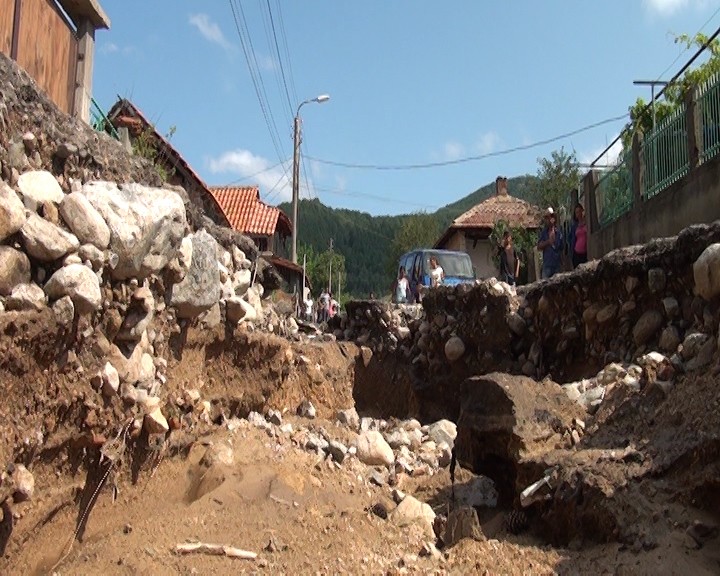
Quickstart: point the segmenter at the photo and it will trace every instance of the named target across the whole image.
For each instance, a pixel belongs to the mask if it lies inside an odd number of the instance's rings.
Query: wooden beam
[[[18,53],[20,30],[20,22],[21,8],[22,0],[15,0],[15,4],[13,24],[13,28],[11,46],[10,56],[12,60],[17,61]]]
[[[64,10],[77,24],[79,29],[80,22],[84,19],[89,19],[95,29],[109,29],[111,24],[109,18],[97,0],[57,0]]]
[[[77,33],[78,39],[77,62],[75,80],[74,109],[74,116],[79,118],[89,124],[90,118],[90,108],[92,93],[93,70],[94,62],[95,26],[87,17],[79,22]]]

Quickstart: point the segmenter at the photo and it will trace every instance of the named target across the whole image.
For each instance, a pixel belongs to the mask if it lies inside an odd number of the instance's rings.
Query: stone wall
[[[354,340],[372,351],[373,357],[364,370],[372,371],[372,363],[386,361],[389,355],[406,370],[394,369],[392,388],[402,387],[413,399],[404,406],[414,406],[419,417],[456,419],[460,408],[460,384],[468,377],[493,371],[527,375],[539,380],[549,375],[556,381],[564,384],[594,375],[610,363],[630,364],[647,352],[660,350],[680,369],[698,370],[710,362],[715,351],[720,315],[718,298],[720,271],[717,246],[720,241],[720,221],[686,228],[679,236],[615,251],[581,269],[527,286],[515,296],[508,286],[493,280],[472,287],[442,288],[431,292],[417,309],[374,302],[351,303],[335,335]],[[363,386],[378,386],[360,373],[356,398],[363,398]],[[393,411],[389,402],[385,410]]]

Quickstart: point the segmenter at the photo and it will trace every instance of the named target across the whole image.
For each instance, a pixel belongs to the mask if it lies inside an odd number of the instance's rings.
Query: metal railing
[[[641,193],[645,200],[653,197],[673,183],[686,175],[689,170],[688,138],[686,124],[686,105],[681,105],[644,137],[641,151],[645,168],[644,186]]]
[[[102,109],[95,100],[94,98],[91,98],[91,104],[90,108],[91,122],[92,126],[96,131],[109,133],[115,139],[120,140],[120,136],[111,122],[107,117]]]
[[[604,173],[600,178],[596,187],[595,198],[599,224],[601,228],[608,225],[631,209],[633,205],[632,172],[632,154],[625,154],[618,162],[616,166]]]
[[[699,86],[696,99],[697,104],[696,109],[701,116],[702,134],[702,151],[698,162],[702,163],[717,155],[720,150],[720,75],[716,74]]]

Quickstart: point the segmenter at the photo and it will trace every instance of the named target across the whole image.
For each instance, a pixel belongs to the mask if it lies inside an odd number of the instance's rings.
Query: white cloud
[[[475,148],[478,154],[482,155],[490,153],[496,150],[500,142],[499,136],[494,131],[490,131],[481,135],[479,139],[475,144]]]
[[[207,14],[201,13],[196,14],[191,14],[189,17],[189,24],[197,28],[198,30],[205,39],[211,42],[218,44],[226,50],[230,50],[234,47],[225,37],[217,23],[213,22]]]
[[[110,42],[101,45],[100,50],[101,53],[105,54],[109,54],[117,52],[121,49],[119,47],[117,44]]]
[[[644,0],[644,4],[646,8],[663,16],[669,16],[684,8],[690,4],[690,0]]]
[[[209,170],[214,174],[233,174],[243,178],[248,178],[248,185],[258,185],[262,198],[269,197],[273,204],[292,199],[292,190],[290,176],[290,166],[283,167],[283,165],[273,166],[274,163],[243,148],[225,152],[218,157],[209,159],[208,164]]]
[[[616,164],[623,149],[622,140],[617,140],[603,156],[597,160],[597,164],[601,167],[604,165],[612,165]],[[578,162],[585,165],[588,165],[592,162],[605,150],[606,146],[594,149],[588,153],[583,153],[578,155]]]
[[[459,143],[453,141],[445,143],[443,155],[446,160],[455,160],[461,158],[465,155],[465,150],[463,145]]]

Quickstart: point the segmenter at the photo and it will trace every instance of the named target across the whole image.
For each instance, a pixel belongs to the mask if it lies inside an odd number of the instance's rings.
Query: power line
[[[657,95],[655,99],[660,98],[664,93],[667,87],[671,85],[687,70],[703,51],[707,49],[720,34],[720,26],[698,50],[672,78],[667,83],[660,91]],[[633,127],[633,123],[629,122],[618,135],[595,159],[591,164],[592,166],[603,157],[610,149],[614,144],[620,140],[623,134]],[[653,104],[654,100],[649,103],[640,111],[639,116],[644,115],[650,108]]]
[[[534,148],[556,142],[607,124],[624,119],[629,115],[626,113],[621,115],[603,120],[557,136],[532,143],[502,150],[487,153],[475,156],[471,156],[457,159],[436,162],[400,165],[389,165],[357,164],[333,161],[316,158],[308,156],[307,158],[320,163],[346,168],[361,169],[384,170],[388,171],[393,170],[408,170],[433,168],[454,165],[506,155]]]
[[[293,107],[291,101],[283,63],[280,52],[277,36],[275,24],[271,7],[270,0],[266,0],[266,3],[270,21],[275,50],[277,57],[283,84],[288,106],[292,115]]]
[[[401,204],[420,208],[431,209],[438,209],[440,205],[431,205],[409,202],[404,199],[397,199],[375,195],[368,193],[330,188],[322,187],[316,187],[317,190],[323,192],[340,196],[359,198],[366,198],[387,203]]]
[[[283,171],[285,172],[287,171],[284,164],[290,160],[285,159],[279,162],[261,170],[249,175],[243,176],[228,183],[225,185],[230,185],[238,183],[247,180],[251,179],[259,175],[272,170],[279,166],[283,166]]]
[[[277,127],[274,120],[265,89],[263,80],[257,62],[254,49],[241,4],[230,0],[229,2],[236,28],[238,34],[254,88],[274,147],[279,160],[285,157],[279,138]]]

